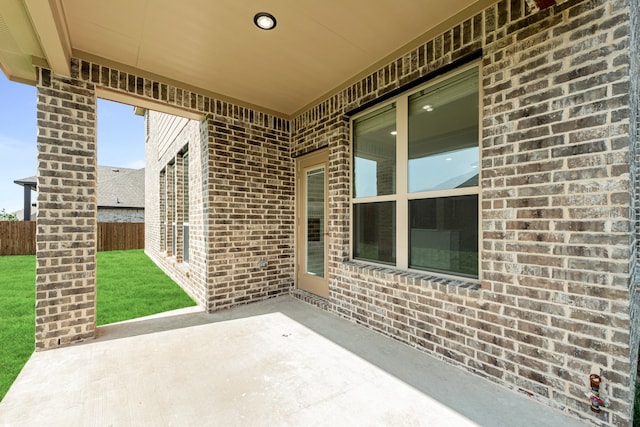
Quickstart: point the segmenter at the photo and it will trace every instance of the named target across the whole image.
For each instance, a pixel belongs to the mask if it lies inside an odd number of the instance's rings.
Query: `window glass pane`
[[[412,200],[409,203],[410,244],[410,267],[460,274],[477,277],[478,273],[478,195],[467,195],[452,197]]]
[[[383,195],[395,194],[396,168],[396,109],[394,104],[375,111],[354,121],[353,132],[354,143],[353,182],[353,197],[371,197]]]
[[[306,215],[307,233],[306,250],[306,273],[312,275],[320,277],[324,277],[325,265],[325,231],[324,227],[325,221],[325,172],[324,167],[306,171]]]
[[[354,250],[353,258],[396,264],[396,250],[395,245],[396,233],[395,202],[380,202],[378,203],[371,203],[357,204],[353,205],[354,218],[353,233],[354,242],[353,246]]]
[[[189,258],[189,225],[184,225],[183,227],[184,245],[183,254],[183,258],[184,262],[188,262]]]
[[[478,166],[479,156],[478,141],[479,115],[478,74],[477,69],[471,69],[413,95],[409,99],[409,137],[408,184],[409,192],[416,192],[451,189],[478,185]]]
[[[172,255],[175,256],[176,254],[176,225],[175,221],[172,225]]]

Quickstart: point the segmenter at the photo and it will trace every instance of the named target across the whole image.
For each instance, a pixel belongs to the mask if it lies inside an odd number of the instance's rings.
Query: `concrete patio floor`
[[[481,426],[579,426],[583,424],[531,399],[428,356],[405,345],[289,297],[282,297],[212,314],[193,308],[102,327],[96,341],[34,354],[0,405],[0,425],[11,426],[170,426]]]

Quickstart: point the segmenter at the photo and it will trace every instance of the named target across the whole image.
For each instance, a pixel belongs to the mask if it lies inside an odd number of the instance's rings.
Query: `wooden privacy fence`
[[[36,223],[32,221],[0,221],[0,255],[28,255],[35,254],[36,250]]]
[[[99,251],[127,250],[136,249],[144,249],[145,238],[144,229],[144,223],[108,223],[98,223],[97,249]]]
[[[136,249],[144,249],[144,223],[98,223],[97,246],[97,251],[127,250]],[[0,256],[5,255],[31,255],[36,253],[36,223],[32,221],[0,221]]]

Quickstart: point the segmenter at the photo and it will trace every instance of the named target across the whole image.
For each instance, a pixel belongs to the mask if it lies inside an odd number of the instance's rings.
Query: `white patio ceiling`
[[[398,53],[441,31],[466,16],[494,2],[488,0],[180,0],[1,0],[0,5],[0,65],[5,74],[13,80],[32,83],[36,80],[33,64],[47,66],[60,74],[69,74],[69,57],[78,57],[182,86],[288,117],[355,78],[373,70]],[[254,26],[253,16],[262,10],[273,14],[279,22],[273,31],[263,31]]]

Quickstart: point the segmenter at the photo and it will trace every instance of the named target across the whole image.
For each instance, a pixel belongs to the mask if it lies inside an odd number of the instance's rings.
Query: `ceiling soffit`
[[[496,1],[489,0],[401,0],[380,0],[373,2],[354,0],[303,1],[271,0],[268,5],[256,0],[241,2],[234,0],[193,0],[178,2],[171,0],[6,0],[0,7],[0,18],[15,20],[19,13],[4,4],[9,4],[31,20],[32,27],[8,30],[13,38],[27,41],[36,37],[37,44],[22,42],[7,50],[0,42],[0,61],[6,74],[25,81],[27,72],[15,73],[7,64],[15,68],[20,62],[9,55],[44,59],[56,73],[68,75],[69,57],[74,56],[109,66],[288,118],[374,70]],[[259,30],[253,23],[254,14],[261,11],[272,13],[279,22],[273,31]]]

